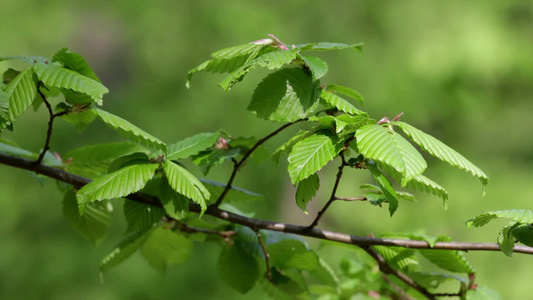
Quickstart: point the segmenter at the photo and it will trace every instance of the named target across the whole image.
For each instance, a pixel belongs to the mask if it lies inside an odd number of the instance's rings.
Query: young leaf
[[[460,154],[451,148],[435,138],[427,134],[404,122],[394,122],[394,124],[400,127],[404,133],[408,136],[425,151],[447,163],[460,169],[468,172],[479,179],[486,189],[488,182],[488,176],[480,169]]]
[[[180,220],[188,216],[189,208],[189,199],[183,195],[178,193],[170,187],[168,181],[162,180],[159,192],[160,194],[160,199],[163,206],[164,210],[170,217]]]
[[[144,148],[136,144],[129,142],[123,142],[121,143],[113,143],[88,146],[74,149],[68,152],[64,155],[64,159],[70,162],[66,164],[66,171],[86,177],[93,178],[105,174],[110,164],[119,157],[133,153],[144,151]]]
[[[323,77],[328,71],[328,66],[326,62],[325,62],[321,59],[317,57],[308,55],[300,55],[302,54],[298,55],[305,63],[305,64],[309,69],[310,70],[312,75],[313,81],[315,81]]]
[[[367,161],[366,164],[367,168],[370,170],[371,174],[380,188],[389,203],[389,210],[391,217],[398,208],[398,196],[395,190],[392,186],[390,182],[387,178],[377,167],[373,161]]]
[[[533,223],[533,210],[515,209],[510,210],[503,210],[487,212],[481,214],[477,216],[473,219],[468,220],[467,224],[469,228],[473,226],[480,227],[488,223],[492,220],[498,218],[509,218],[516,222],[523,223]]]
[[[322,168],[330,161],[334,159],[337,154],[342,150],[342,144],[336,136],[331,136],[327,134],[320,133],[316,133],[300,141],[294,145],[288,157],[289,164],[288,169],[293,185],[308,177]]]
[[[139,249],[142,244],[146,238],[150,234],[153,229],[147,229],[147,230],[136,232],[126,237],[109,252],[104,258],[100,264],[100,272],[104,272],[113,267],[119,264],[128,258]]]
[[[34,65],[33,68],[35,72],[43,83],[48,86],[73,90],[73,91],[89,95],[93,101],[99,105],[103,104],[102,98],[104,94],[108,93],[108,89],[97,81],[71,70],[52,65],[39,63]]]
[[[469,289],[466,294],[466,299],[469,300],[501,300],[503,299],[496,290],[494,290],[483,286],[475,289]]]
[[[296,193],[296,202],[299,207],[307,214],[306,207],[307,203],[315,196],[317,191],[319,187],[319,176],[315,173],[305,179],[299,182],[298,187]]]
[[[333,93],[326,90],[322,90],[321,93],[320,97],[327,103],[335,107],[339,110],[347,113],[357,115],[362,113],[362,112],[349,102]]]
[[[140,231],[150,228],[159,223],[164,216],[165,212],[161,207],[152,206],[147,204],[134,201],[124,201],[124,214],[127,225],[126,234],[133,232]]]
[[[255,90],[247,110],[254,112],[259,118],[283,123],[292,122],[304,118],[315,110],[319,103],[318,99],[319,93],[319,85],[318,81],[313,81],[310,75],[301,69],[297,68],[290,68],[280,70],[269,75],[259,84]]]
[[[255,53],[262,48],[266,46],[262,44],[246,43],[248,44],[243,44],[222,49],[211,54],[212,57],[216,59],[229,59],[240,56],[245,55],[249,55]]]
[[[96,178],[95,180],[84,186],[77,192],[77,196],[80,214],[83,214],[88,203],[99,200],[103,200],[123,197],[136,192],[143,188],[147,181],[153,177],[154,173],[158,166],[157,164],[142,164],[129,166],[112,173]]]
[[[14,120],[24,112],[31,105],[37,94],[37,82],[33,71],[30,66],[22,71],[7,85],[5,89],[5,93],[9,96],[9,117],[8,121],[12,122]]]
[[[134,141],[137,141],[147,146],[164,151],[166,151],[166,144],[161,141],[155,137],[142,130],[131,123],[130,122],[110,113],[97,108],[93,108],[92,109],[99,118],[105,123],[116,130],[127,138],[128,138]]]
[[[217,265],[219,274],[224,282],[240,293],[244,294],[250,290],[255,284],[259,276],[259,269],[257,260],[237,244],[235,244],[227,249],[223,250],[220,254]]]
[[[54,55],[52,59],[53,62],[60,62],[65,68],[69,69],[94,80],[101,83],[101,81],[89,66],[85,59],[81,55],[77,53],[71,52],[67,48],[63,48]]]
[[[188,171],[182,167],[175,163],[167,160],[163,164],[163,168],[168,180],[169,185],[177,192],[189,198],[200,205],[203,213],[207,207],[206,202],[210,197],[210,193],[197,178]]]
[[[167,266],[174,264],[178,264],[186,262],[189,259],[193,249],[193,242],[183,235],[161,226],[154,229],[144,241],[141,247],[141,254],[153,268],[162,273],[165,271]]]
[[[355,136],[357,140],[357,145],[360,153],[364,155],[366,158],[376,160],[392,167],[402,175],[401,185],[404,186],[415,177],[421,175],[428,165],[418,151],[406,140],[399,134],[389,130],[380,125],[374,125],[370,124],[362,127],[356,132]]]
[[[213,145],[216,141],[220,135],[220,132],[213,133],[201,133],[185,139],[174,144],[168,146],[168,151],[167,160],[176,160],[189,157],[193,155],[197,154],[201,151],[205,150]]]
[[[296,48],[302,51],[312,50],[315,51],[323,51],[336,50],[347,49],[352,48],[357,50],[362,53],[362,49],[363,43],[355,44],[332,43],[326,42],[319,42],[317,43],[311,43],[296,45]]]
[[[66,219],[77,232],[84,237],[92,241],[95,245],[99,245],[107,236],[110,225],[110,215],[111,211],[109,203],[100,202],[88,204],[84,215],[80,216],[76,199],[75,193],[72,189],[66,192],[63,202],[63,213]]]

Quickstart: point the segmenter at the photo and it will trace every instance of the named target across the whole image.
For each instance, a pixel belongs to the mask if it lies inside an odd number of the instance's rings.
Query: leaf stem
[[[328,201],[321,211],[319,211],[316,218],[315,219],[308,227],[309,230],[313,229],[318,223],[321,218],[331,204],[337,199],[336,194],[340,181],[342,177],[344,167],[348,164],[347,163],[344,156],[344,150],[343,150],[338,154],[341,158],[341,164],[338,168],[338,172],[337,173],[335,182],[332,191],[331,195]]]
[[[272,283],[273,283],[272,274],[270,266],[270,260],[269,262],[270,256],[270,255],[267,250],[260,233],[258,229],[253,229],[256,233],[258,240],[265,257],[266,267],[267,271],[266,272],[267,279]]]
[[[251,149],[243,155],[243,156],[239,161],[233,160],[234,164],[234,167],[229,179],[223,191],[220,195],[217,200],[212,206],[217,208],[221,204],[227,194],[232,187],[232,185],[237,173],[246,161],[254,151],[268,140],[290,126],[306,119],[302,119],[289,123],[285,124],[276,130],[265,137],[257,141]]]

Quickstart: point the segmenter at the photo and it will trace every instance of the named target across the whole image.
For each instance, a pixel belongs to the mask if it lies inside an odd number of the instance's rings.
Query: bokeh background
[[[319,227],[357,234],[412,231],[434,235],[447,234],[456,241],[495,242],[498,230],[507,222],[499,221],[479,229],[467,229],[465,221],[484,211],[514,208],[532,209],[533,189],[533,121],[533,3],[529,1],[335,1],[137,1],[72,1],[2,0],[0,11],[0,55],[36,55],[50,57],[63,46],[84,55],[111,92],[104,98],[105,109],[123,117],[170,144],[195,133],[224,129],[235,136],[264,136],[279,125],[257,119],[245,109],[255,86],[266,72],[257,70],[228,93],[217,87],[222,76],[200,74],[194,78],[192,88],[187,90],[184,83],[187,71],[207,59],[210,53],[222,48],[266,37],[267,33],[275,34],[287,44],[324,41],[351,43],[364,42],[364,55],[350,50],[317,54],[329,63],[330,71],[323,81],[354,87],[366,98],[365,109],[378,119],[404,112],[402,119],[441,139],[472,160],[491,177],[486,197],[481,197],[481,186],[475,178],[432,159],[427,175],[450,191],[450,205],[446,211],[437,197],[417,193],[419,203],[402,203],[396,215],[390,219],[386,208],[373,207],[366,203],[335,203]],[[61,196],[53,181],[47,179],[42,186],[27,172],[0,165],[0,299],[261,299],[265,298],[259,286],[242,296],[222,283],[216,272],[217,245],[197,245],[191,261],[170,268],[165,276],[159,275],[138,255],[105,274],[102,283],[98,271],[99,261],[121,237],[125,226],[118,202],[109,238],[97,248],[76,234],[62,217]],[[311,219],[294,205],[292,188],[283,162],[277,167],[267,164],[249,165],[235,184],[265,194],[265,202],[259,206],[258,217],[307,225]],[[533,293],[531,278],[533,257],[517,254],[509,258],[498,252],[467,253],[468,259],[477,267],[477,283],[497,289],[504,299],[529,299]],[[61,154],[73,148],[93,143],[119,141],[123,139],[103,125],[94,123],[81,135],[65,122],[57,122],[52,141],[52,150]],[[28,111],[17,121],[14,133],[5,133],[3,137],[15,140],[26,148],[37,152],[44,143],[47,121],[45,112]],[[335,166],[329,166],[321,173],[323,188],[308,208],[312,217],[325,202]],[[357,196],[357,186],[368,177],[349,175],[341,182],[340,195]],[[213,171],[209,178],[224,181],[229,168],[222,167]],[[334,266],[345,252],[328,251],[324,255]],[[295,128],[267,144],[273,150],[294,132]],[[2,63],[0,72],[12,65]]]

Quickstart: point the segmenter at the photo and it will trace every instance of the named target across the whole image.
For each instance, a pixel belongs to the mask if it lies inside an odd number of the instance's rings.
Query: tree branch
[[[321,211],[319,211],[316,218],[308,228],[313,229],[318,223],[323,214],[325,213],[328,208],[336,199],[336,192],[338,188],[340,181],[342,177],[344,167],[347,165],[344,155],[343,150],[338,154],[341,158],[341,164],[338,168],[338,172],[336,176],[336,178],[332,191],[331,195],[328,201]]]
[[[257,141],[251,149],[243,155],[243,157],[237,162],[233,159],[234,167],[232,173],[223,191],[220,195],[217,200],[212,206],[217,207],[220,205],[231,188],[237,173],[249,157],[257,148],[263,144],[268,140],[276,135],[280,132],[292,125],[304,120],[306,119],[301,119],[290,123],[285,124],[276,130],[265,137]]]
[[[432,247],[425,241],[369,237],[352,235],[315,228],[309,229],[308,226],[303,226],[291,224],[251,218],[225,211],[212,206],[207,208],[204,214],[210,215],[216,218],[257,229],[261,229],[288,233],[348,244],[360,246],[360,247],[377,245],[388,246],[393,246],[416,249],[435,249],[469,251],[501,251],[496,243],[472,243],[450,242],[438,242]],[[80,188],[93,180],[81,176],[70,173],[60,169],[51,167],[44,165],[40,165],[33,167],[35,161],[0,153],[0,163],[22,169],[29,170],[72,185],[78,188]],[[138,193],[134,193],[125,198],[147,204],[162,207],[161,203],[158,198],[149,195]],[[533,247],[515,245],[513,249],[515,253],[533,254]],[[189,209],[191,212],[200,213],[202,208],[196,203],[190,203]]]

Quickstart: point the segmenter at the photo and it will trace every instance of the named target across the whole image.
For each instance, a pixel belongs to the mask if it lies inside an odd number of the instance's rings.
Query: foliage
[[[108,91],[81,55],[62,49],[51,60],[35,57],[5,57],[0,60],[20,60],[30,65],[19,72],[9,69],[4,76],[0,97],[0,130],[12,129],[16,119],[36,101],[42,101],[49,110],[50,119],[46,143],[42,154],[36,155],[4,140],[0,144],[0,152],[16,157],[37,158],[33,170],[43,163],[59,167],[67,172],[91,178],[89,183],[75,185],[76,189],[65,189],[64,216],[80,234],[97,244],[105,238],[110,224],[110,210],[116,198],[128,198],[123,209],[127,225],[126,235],[101,262],[102,273],[119,264],[138,251],[155,270],[162,272],[170,265],[184,263],[193,254],[194,242],[213,242],[221,247],[217,268],[223,281],[240,293],[246,293],[258,283],[269,296],[278,299],[306,298],[337,299],[349,297],[424,297],[432,299],[441,293],[441,283],[451,281],[459,287],[453,295],[469,300],[489,295],[492,299],[499,299],[496,293],[485,287],[476,289],[475,271],[458,249],[445,250],[435,247],[440,243],[451,243],[448,236],[434,238],[406,233],[386,234],[383,238],[396,238],[425,244],[416,250],[402,246],[382,243],[383,239],[374,239],[375,244],[353,243],[350,249],[354,255],[341,261],[339,269],[334,269],[298,236],[276,232],[285,230],[245,216],[239,211],[239,204],[257,200],[257,194],[235,187],[232,181],[249,158],[259,161],[270,155],[276,164],[282,156],[287,156],[289,176],[293,185],[297,186],[295,201],[304,213],[321,185],[319,171],[329,164],[336,164],[338,168],[330,199],[311,225],[297,232],[309,236],[333,201],[343,200],[335,194],[345,172],[367,172],[374,181],[361,185],[364,196],[347,199],[365,201],[379,207],[386,205],[392,218],[403,200],[412,201],[414,197],[402,189],[409,188],[438,196],[447,204],[448,194],[444,188],[423,175],[429,165],[413,143],[431,155],[478,178],[485,190],[489,176],[462,155],[432,136],[399,119],[402,113],[393,118],[375,119],[361,109],[364,99],[355,89],[335,84],[323,84],[322,80],[329,70],[328,63],[308,52],[349,49],[362,50],[362,44],[314,43],[288,46],[271,34],[271,37],[216,51],[213,57],[189,71],[186,84],[190,88],[192,77],[199,72],[224,73],[228,76],[219,84],[226,92],[243,80],[250,71],[260,66],[271,72],[256,86],[247,109],[259,118],[283,124],[280,128],[264,138],[235,137],[223,131],[203,133],[168,144],[121,118],[97,107],[103,105],[103,97]],[[80,130],[97,118],[124,136],[129,142],[85,146],[70,151],[56,165],[45,159],[55,117],[61,117]],[[498,211],[483,214],[468,222],[469,226],[481,226],[498,217],[512,218],[515,223],[502,229],[498,243],[506,255],[512,254],[515,239],[527,245],[533,245],[531,211]],[[227,183],[219,183],[198,177],[187,167],[190,161],[199,166],[205,175],[214,167],[229,162],[233,163],[233,171]],[[266,141],[296,123],[303,124],[301,130],[284,143],[271,155],[263,146]],[[422,258],[428,260],[438,272],[424,271],[419,263]],[[53,111],[49,98],[56,98],[58,103]],[[229,211],[219,210],[220,204]]]

